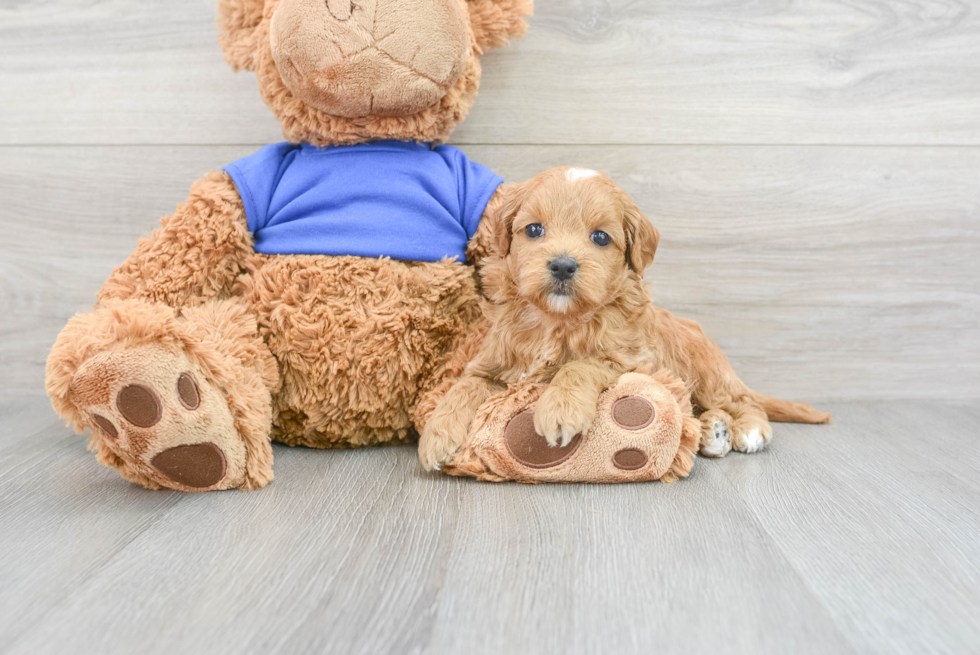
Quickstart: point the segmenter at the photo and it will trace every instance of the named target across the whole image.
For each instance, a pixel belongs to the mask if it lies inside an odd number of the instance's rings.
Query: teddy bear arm
[[[111,299],[137,299],[164,303],[172,307],[193,306],[209,299],[228,296],[231,284],[242,272],[246,258],[254,252],[252,237],[248,229],[243,203],[234,182],[226,172],[212,171],[192,185],[187,201],[178,207],[176,212],[161,219],[160,224],[148,238],[141,239],[136,249],[110,276],[99,293],[100,301]]]

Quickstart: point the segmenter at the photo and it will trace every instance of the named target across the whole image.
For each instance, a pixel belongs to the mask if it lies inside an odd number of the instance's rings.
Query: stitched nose
[[[558,256],[549,261],[548,266],[552,277],[560,281],[566,281],[572,278],[577,271],[579,266],[577,262],[574,258],[567,256]]]

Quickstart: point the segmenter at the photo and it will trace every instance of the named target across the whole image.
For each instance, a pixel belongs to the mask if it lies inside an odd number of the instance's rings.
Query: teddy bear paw
[[[547,392],[540,387],[516,388],[488,402],[475,420],[475,430],[466,449],[446,472],[459,475],[471,475],[487,480],[516,480],[526,482],[628,482],[660,479],[670,481],[686,476],[690,470],[697,441],[698,423],[690,414],[690,404],[682,384],[664,376],[662,381],[636,372],[622,375],[616,386],[600,395],[589,429],[574,435],[566,445],[552,446],[536,429],[538,411]]]
[[[245,476],[246,448],[235,428],[233,417],[225,398],[188,359],[184,352],[174,352],[162,346],[150,345],[98,354],[81,366],[71,382],[70,396],[102,447],[120,459],[124,476],[149,481],[163,487],[188,491],[227,489],[240,486]]]

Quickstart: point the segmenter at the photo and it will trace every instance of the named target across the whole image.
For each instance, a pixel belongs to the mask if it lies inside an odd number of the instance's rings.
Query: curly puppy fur
[[[494,219],[496,255],[485,260],[481,276],[487,300],[482,309],[491,326],[479,351],[422,430],[420,458],[425,468],[436,468],[460,450],[479,406],[507,385],[520,381],[551,383],[535,409],[535,429],[553,445],[564,444],[590,428],[599,394],[623,373],[641,367],[666,368],[680,376],[691,389],[693,400],[703,413],[702,452],[711,455],[714,442],[715,421],[722,421],[730,432],[734,449],[749,451],[760,448],[772,437],[767,415],[783,420],[826,423],[831,417],[802,404],[785,403],[753,392],[738,378],[715,343],[706,337],[698,324],[656,307],[643,282],[643,271],[653,262],[660,234],[625,193],[606,176],[593,170],[565,167],[550,170],[526,182],[508,187]]]

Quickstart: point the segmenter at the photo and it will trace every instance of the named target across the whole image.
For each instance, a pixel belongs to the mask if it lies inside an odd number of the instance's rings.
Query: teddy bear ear
[[[219,42],[225,60],[233,70],[255,70],[255,55],[257,51],[255,40],[256,29],[262,21],[264,12],[265,0],[218,0],[217,21],[219,32]]]
[[[477,50],[481,53],[493,48],[506,45],[512,37],[522,36],[528,30],[524,17],[529,16],[533,13],[533,0],[466,0],[475,37]]]

